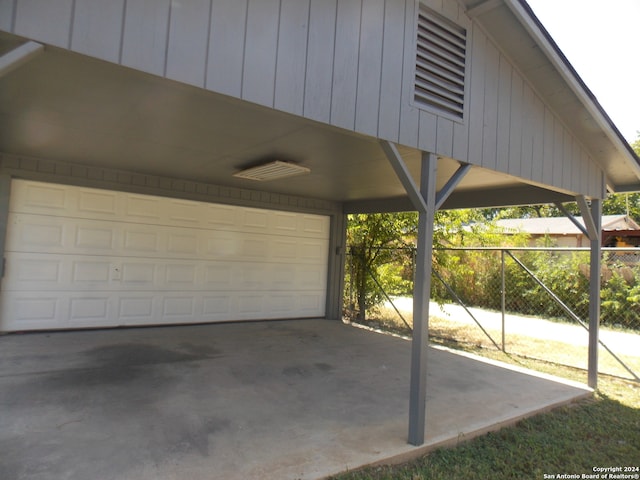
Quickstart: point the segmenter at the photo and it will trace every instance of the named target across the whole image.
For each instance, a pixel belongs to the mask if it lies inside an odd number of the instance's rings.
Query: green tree
[[[348,216],[347,243],[350,255],[350,263],[347,269],[347,282],[351,289],[351,297],[355,299],[355,305],[350,305],[351,310],[357,306],[357,318],[362,321],[366,319],[366,315],[368,310],[381,302],[382,294],[375,281],[379,267],[391,262],[397,254],[398,250],[409,249],[413,247],[417,229],[417,212],[403,212],[401,213],[366,214],[353,214]]]
[[[348,309],[355,312],[359,321],[366,320],[367,312],[385,300],[380,287],[389,295],[410,294],[414,276],[413,268],[418,216],[416,212],[381,214],[356,214],[348,216],[347,241],[350,255],[346,275],[346,283],[350,293]],[[454,246],[494,246],[502,244],[505,237],[496,232],[492,222],[485,219],[480,210],[462,209],[436,212],[434,224],[434,248],[432,255],[433,264],[451,269],[467,268],[470,254],[462,252],[458,255],[441,249]]]

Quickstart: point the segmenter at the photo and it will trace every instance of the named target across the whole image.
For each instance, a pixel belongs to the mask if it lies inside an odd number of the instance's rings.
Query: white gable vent
[[[414,101],[420,105],[427,106],[458,118],[462,120],[464,109],[465,66],[466,52],[466,30],[420,4],[417,34],[417,48]]]

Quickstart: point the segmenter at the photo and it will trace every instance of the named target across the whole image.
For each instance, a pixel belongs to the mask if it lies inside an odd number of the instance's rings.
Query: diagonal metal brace
[[[389,141],[381,140],[380,144],[391,164],[391,165],[406,191],[415,209],[419,212],[423,213],[427,212],[427,204],[418,187],[412,177],[395,145]]]
[[[436,211],[439,210],[442,205],[448,198],[462,179],[464,178],[471,168],[471,164],[462,164],[456,171],[441,190],[437,193],[436,198],[436,205],[435,207]]]

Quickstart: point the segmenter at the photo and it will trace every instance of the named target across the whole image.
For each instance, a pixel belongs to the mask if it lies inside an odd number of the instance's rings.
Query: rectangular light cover
[[[310,173],[310,169],[306,167],[283,161],[274,161],[269,163],[253,167],[237,172],[232,176],[259,181],[265,181],[274,180],[297,175]]]

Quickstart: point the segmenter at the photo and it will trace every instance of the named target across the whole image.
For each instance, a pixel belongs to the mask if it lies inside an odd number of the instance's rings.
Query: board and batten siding
[[[417,0],[183,0],[179,2],[167,0],[0,0],[0,28],[32,39],[318,121],[523,178],[529,182],[596,197],[603,196],[604,177],[600,167],[487,34],[474,23],[455,0],[422,0],[425,5],[467,29],[467,87],[463,122],[416,106],[413,100],[417,8]]]

